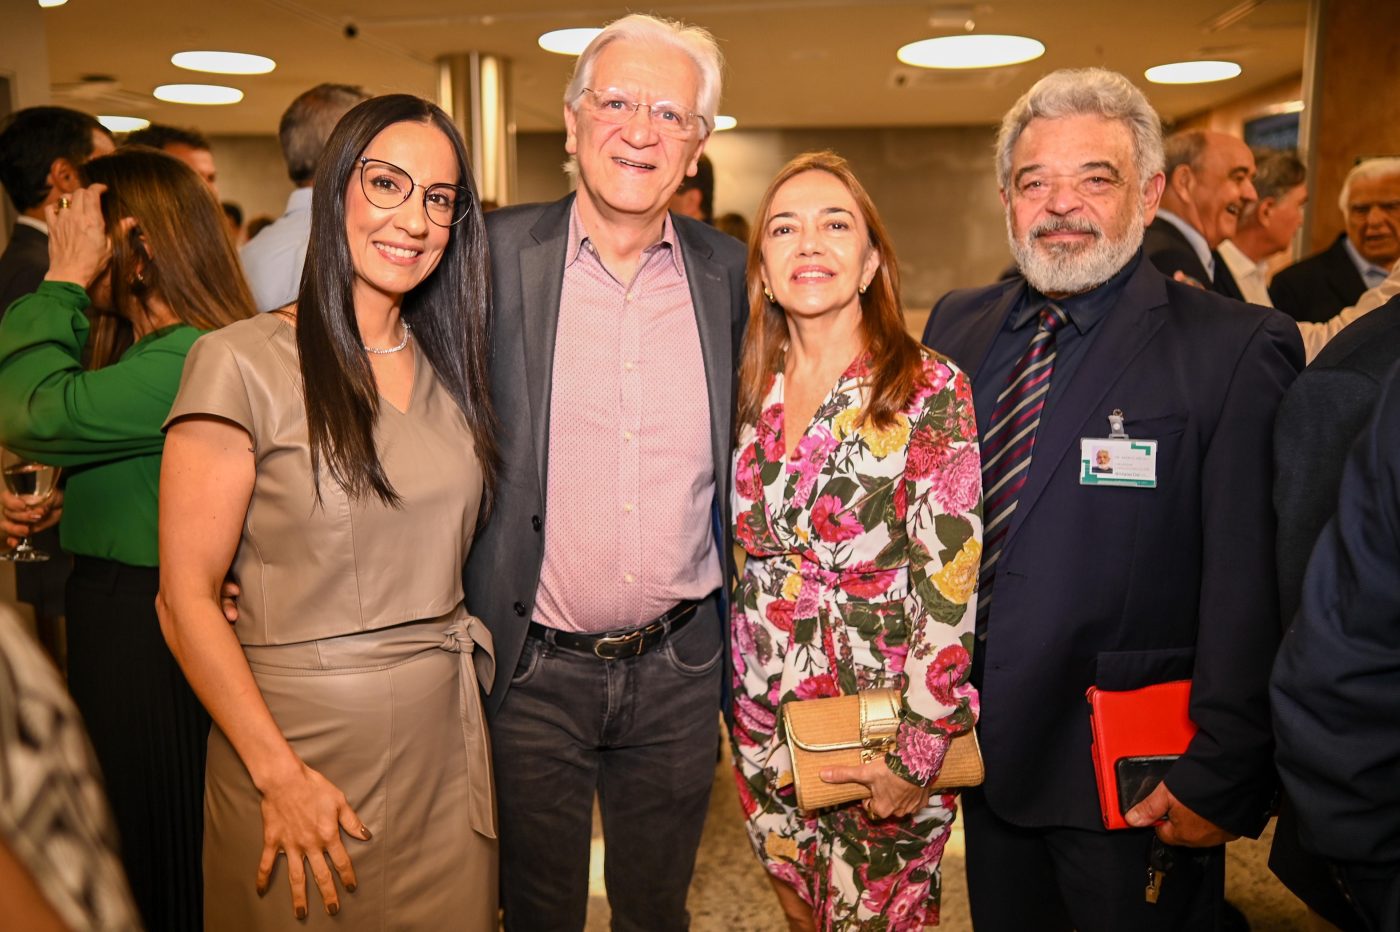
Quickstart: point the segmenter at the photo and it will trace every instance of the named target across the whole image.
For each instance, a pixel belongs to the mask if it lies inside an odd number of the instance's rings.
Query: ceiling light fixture
[[[1241,66],[1235,62],[1225,61],[1204,60],[1170,63],[1148,68],[1143,74],[1151,83],[1172,85],[1209,83],[1226,80],[1239,76],[1242,72]]]
[[[186,51],[175,53],[170,60],[173,65],[188,70],[222,74],[235,74],[244,75],[269,73],[275,69],[277,63],[272,59],[264,56],[246,53],[204,50],[206,51]]]
[[[917,67],[939,69],[970,69],[1008,66],[1037,59],[1045,53],[1044,44],[1030,37],[990,34],[943,36],[910,43],[898,49],[897,57],[900,62]]]
[[[236,88],[218,85],[198,84],[169,84],[156,87],[152,93],[155,98],[166,102],[199,105],[224,105],[237,103],[243,99],[243,92]]]
[[[61,6],[67,3],[67,0],[38,0],[38,5],[42,8],[52,8]]]
[[[540,47],[550,53],[575,56],[581,54],[588,45],[602,30],[596,27],[556,29],[542,34],[537,40]]]
[[[721,114],[717,114],[715,118],[714,131],[719,132],[733,129],[739,124],[735,117]]]
[[[113,133],[125,133],[147,128],[150,124],[150,120],[138,117],[114,115],[98,115],[97,119],[99,123]]]

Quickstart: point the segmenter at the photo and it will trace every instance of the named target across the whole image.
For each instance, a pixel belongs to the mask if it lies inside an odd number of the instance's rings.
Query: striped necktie
[[[1050,384],[1056,356],[1055,334],[1068,320],[1063,309],[1051,302],[1039,313],[1039,325],[1028,347],[1009,375],[1007,386],[998,397],[981,444],[985,525],[977,610],[978,640],[985,639],[994,573],[1020,492],[1025,483],[1032,457],[1037,430]]]

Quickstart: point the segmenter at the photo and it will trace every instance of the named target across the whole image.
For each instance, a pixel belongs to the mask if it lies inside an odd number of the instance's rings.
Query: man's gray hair
[[[1400,156],[1386,156],[1366,159],[1353,167],[1347,175],[1343,183],[1339,197],[1339,203],[1344,219],[1348,216],[1351,186],[1354,181],[1360,179],[1366,180],[1390,177],[1400,175]]]
[[[1198,174],[1202,169],[1202,160],[1210,142],[1204,131],[1194,130],[1176,132],[1165,138],[1163,143],[1164,157],[1164,172],[1169,182],[1176,170],[1183,165],[1189,167]]]
[[[588,46],[576,61],[575,70],[564,94],[564,103],[576,112],[583,89],[591,86],[597,57],[609,45],[619,40],[671,47],[685,53],[695,64],[699,77],[699,87],[694,110],[706,120],[701,139],[713,130],[722,90],[722,56],[713,36],[703,28],[644,14],[632,14],[610,23]]]
[[[1054,119],[1082,115],[1093,115],[1123,122],[1131,132],[1134,144],[1134,157],[1140,183],[1144,183],[1162,169],[1164,161],[1160,118],[1140,90],[1121,74],[1103,68],[1060,69],[1042,78],[1012,106],[1003,119],[996,143],[996,164],[998,185],[1004,190],[1009,190],[1013,146],[1029,123],[1035,118]]]
[[[304,92],[295,99],[281,117],[278,134],[290,178],[298,187],[310,184],[315,174],[318,161],[332,131],[344,114],[369,97],[360,87],[342,84],[323,83]]]
[[[1306,167],[1293,151],[1257,148],[1253,152],[1257,169],[1251,181],[1260,201],[1269,198],[1280,198],[1306,182]]]

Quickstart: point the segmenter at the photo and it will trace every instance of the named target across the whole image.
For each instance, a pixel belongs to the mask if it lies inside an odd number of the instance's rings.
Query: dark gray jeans
[[[696,617],[659,647],[636,658],[606,661],[529,638],[503,703],[491,722],[500,829],[501,898],[507,932],[571,932],[585,927],[593,801],[597,793],[605,838],[605,877],[614,931],[665,932],[689,927],[686,899],[715,773],[723,636],[713,599],[699,606]]]

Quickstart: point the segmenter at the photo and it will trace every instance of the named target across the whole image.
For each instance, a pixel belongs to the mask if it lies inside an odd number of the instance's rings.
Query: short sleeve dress
[[[781,730],[781,703],[893,686],[903,694],[903,720],[887,763],[894,773],[922,787],[938,774],[951,737],[974,726],[979,704],[969,677],[982,532],[980,464],[969,380],[947,360],[925,349],[921,383],[892,426],[880,430],[862,421],[870,359],[863,354],[845,371],[817,411],[790,457],[785,457],[783,375],[776,372],[756,423],[743,427],[737,446],[733,499],[737,542],[748,554],[733,603],[734,719],[731,735],[739,793],[751,843],[770,874],[793,887],[813,909],[819,929],[911,930],[938,923],[939,864],[955,812],[953,795],[933,795],[926,808],[906,818],[871,821],[858,803],[807,813],[796,809],[789,754]]]
[[[493,789],[480,693],[494,675],[489,632],[464,608],[461,571],[476,523],[484,482],[468,424],[414,340],[415,376],[409,404],[403,412],[381,398],[374,434],[382,465],[403,505],[390,507],[371,496],[352,500],[324,471],[315,496],[294,326],[280,314],[264,314],[205,336],[192,348],[167,425],[187,416],[214,416],[240,425],[251,437],[256,467],[254,487],[231,571],[242,590],[236,632],[265,701],[298,756],[341,788],[374,837],[366,842],[341,834],[356,868],[358,890],[343,894],[340,915],[327,917],[312,886],[308,920],[294,920],[282,860],[266,897],[257,897],[253,883],[263,841],[260,796],[237,754],[217,726],[211,735],[206,776],[205,909],[208,932],[281,929],[495,929],[497,920],[497,849]]]

